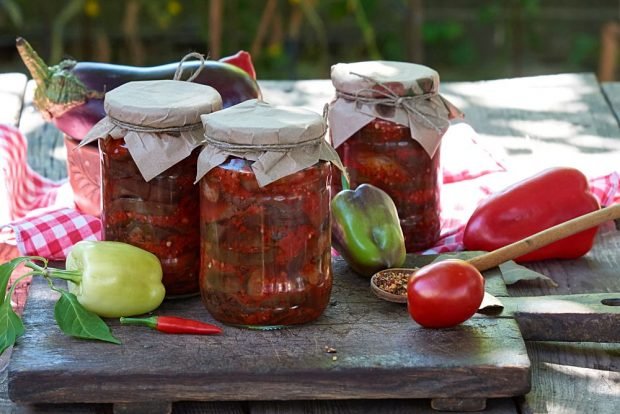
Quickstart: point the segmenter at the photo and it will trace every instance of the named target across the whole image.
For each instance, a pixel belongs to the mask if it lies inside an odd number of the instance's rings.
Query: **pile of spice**
[[[374,277],[374,284],[380,289],[384,291],[395,295],[406,296],[407,294],[407,286],[410,275],[411,277],[411,272],[399,270],[387,270],[379,273]]]

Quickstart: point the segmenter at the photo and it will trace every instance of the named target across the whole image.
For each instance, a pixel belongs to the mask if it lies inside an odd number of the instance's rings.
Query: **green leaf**
[[[520,265],[513,261],[509,261],[499,265],[502,276],[506,284],[509,285],[513,284],[519,281],[528,280],[541,280],[547,282],[552,286],[557,287],[557,283],[548,277],[542,274],[528,268]]]
[[[520,281],[529,280],[541,280],[557,288],[557,284],[550,278],[544,275],[519,264],[513,261],[507,261],[507,262],[500,264],[499,267],[502,277],[506,285],[511,285]],[[482,251],[460,251],[462,252],[457,252],[442,254],[436,257],[432,263],[451,258],[456,259],[467,260],[485,253]]]
[[[14,312],[9,299],[0,305],[0,354],[2,354],[6,349],[14,344],[17,338],[24,334],[24,326],[19,316]]]
[[[62,332],[68,335],[79,338],[97,340],[120,344],[120,340],[113,336],[108,325],[96,314],[85,309],[78,301],[77,297],[72,293],[62,290],[58,290],[61,296],[55,306],[55,319]]]
[[[5,301],[5,295],[10,278],[14,270],[22,263],[29,260],[29,257],[17,257],[1,265],[0,266],[0,292],[2,293],[0,296],[0,304],[3,304]]]

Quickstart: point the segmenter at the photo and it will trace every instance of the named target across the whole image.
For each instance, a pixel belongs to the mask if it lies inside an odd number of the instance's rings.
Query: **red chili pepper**
[[[222,333],[222,329],[217,326],[199,321],[184,318],[169,316],[152,316],[145,318],[135,318],[121,317],[120,320],[121,324],[146,326],[164,333],[177,334],[188,334],[203,335],[218,334]]]
[[[558,224],[579,216],[599,209],[599,203],[591,192],[586,177],[578,170],[573,168],[557,167],[548,169],[515,184],[498,193],[492,195],[480,203],[469,220],[465,229],[463,242],[466,249],[491,251],[519,240]],[[597,229],[595,227],[546,246],[516,259],[520,262],[557,258],[572,259],[586,254],[592,247]]]
[[[256,74],[255,70],[250,53],[242,50],[231,56],[224,57],[218,60],[221,62],[227,63],[238,67],[246,72],[252,79],[256,79]]]

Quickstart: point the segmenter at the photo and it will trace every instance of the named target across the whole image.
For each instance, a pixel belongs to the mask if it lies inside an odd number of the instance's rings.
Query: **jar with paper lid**
[[[440,191],[442,180],[440,165],[440,140],[448,128],[450,119],[462,116],[459,110],[439,94],[439,76],[437,72],[425,66],[410,63],[385,61],[342,63],[332,66],[331,77],[336,93],[329,110],[330,138],[349,174],[352,188],[363,183],[369,183],[381,188],[389,194],[396,204],[408,253],[430,248],[438,239],[440,234]],[[332,186],[333,195],[340,190],[340,180],[335,177]]]
[[[99,139],[101,160],[102,196],[102,239],[129,243],[155,254],[161,260],[166,298],[198,295],[200,246],[199,223],[199,190],[194,183],[198,155],[203,133],[200,115],[221,109],[222,101],[218,92],[210,86],[175,80],[129,82],[107,93],[104,102],[106,117],[93,127],[84,140],[83,144]]]
[[[261,101],[251,100],[203,117],[206,144],[198,159],[198,175],[201,197],[201,263],[200,286],[203,303],[215,319],[228,324],[259,329],[271,329],[309,322],[319,317],[328,304],[332,287],[330,211],[329,204],[330,163],[341,165],[335,152],[325,139],[326,123],[321,115],[304,109],[273,106]]]

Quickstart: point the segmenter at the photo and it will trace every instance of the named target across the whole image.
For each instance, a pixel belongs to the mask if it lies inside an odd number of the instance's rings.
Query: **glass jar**
[[[352,189],[363,183],[370,183],[386,191],[396,204],[408,252],[418,251],[433,245],[438,240],[440,233],[440,190],[442,179],[439,161],[439,147],[432,159],[417,141],[412,140],[409,128],[390,121],[375,119],[355,133],[345,142],[336,149],[349,174]],[[332,182],[332,191],[334,195],[341,190],[341,181],[336,177]]]
[[[375,61],[333,65],[332,70],[332,81],[336,89],[336,97],[330,105],[330,137],[349,174],[351,189],[363,183],[373,184],[387,192],[393,200],[397,208],[408,252],[416,252],[433,246],[440,236],[440,192],[442,181],[440,162],[440,146],[441,138],[449,126],[449,119],[460,115],[459,111],[438,94],[439,76],[435,71],[424,66],[407,63]],[[341,190],[340,178],[336,176],[332,182],[332,195]]]
[[[153,253],[160,259],[167,298],[199,294],[200,232],[199,189],[194,184],[200,143],[202,139],[201,114],[222,108],[220,95],[212,87],[180,81],[144,81],[125,84],[107,93],[105,99],[106,117],[91,130],[86,140],[100,139],[102,208],[102,238],[131,244]]]
[[[271,329],[313,321],[323,313],[329,301],[332,285],[330,209],[329,185],[331,178],[330,158],[323,155],[330,152],[337,156],[324,139],[325,124],[321,116],[312,112],[273,107],[263,102],[249,101],[204,117],[207,145],[199,160],[200,191],[201,229],[201,262],[200,285],[203,302],[214,318],[227,324],[258,329]],[[201,163],[210,164],[208,169],[201,169]]]
[[[109,136],[100,142],[102,181],[102,239],[107,240],[122,241],[144,249],[156,255],[160,260],[163,272],[163,280],[167,297],[197,294],[200,256],[199,214],[199,192],[193,184],[195,176],[198,151],[194,150],[191,155],[147,182],[144,179],[126,147],[123,139],[115,139]]]
[[[318,318],[328,304],[332,285],[328,182],[330,178],[329,163],[322,161],[313,166],[280,179],[264,187],[259,186],[247,160],[231,157],[227,162],[215,168],[200,181],[202,236],[200,283],[206,307],[215,318],[224,323],[247,326],[279,326],[305,323]]]

